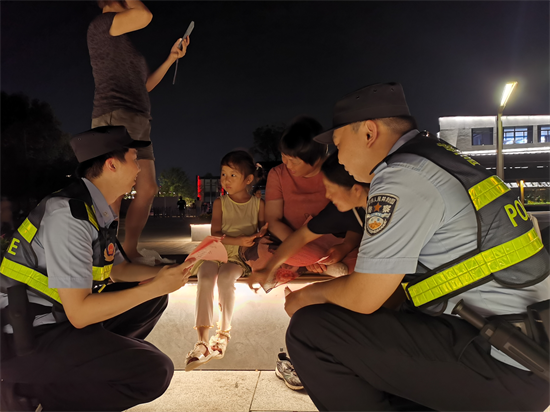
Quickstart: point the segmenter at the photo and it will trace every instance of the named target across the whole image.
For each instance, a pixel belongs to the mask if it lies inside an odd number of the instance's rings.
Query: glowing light
[[[517,148],[511,149],[504,149],[502,154],[507,154],[511,155],[518,154],[531,154],[550,153],[550,149],[549,145],[544,147]],[[486,150],[468,151],[464,151],[460,153],[470,155],[482,156],[487,155],[495,155],[497,150]]]
[[[517,82],[510,82],[508,83],[507,83],[504,89],[502,97],[500,106],[503,108],[505,107],[510,96],[512,92],[517,84]]]
[[[211,235],[211,224],[191,224],[191,241],[201,241],[206,237]]]

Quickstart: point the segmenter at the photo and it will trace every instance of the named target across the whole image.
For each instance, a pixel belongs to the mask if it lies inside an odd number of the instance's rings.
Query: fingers
[[[314,264],[306,266],[307,269],[312,272],[317,273],[323,273],[325,270],[326,272],[326,266],[318,264],[319,263],[314,263]]]
[[[185,269],[190,267],[194,265],[196,261],[196,259],[197,258],[193,257],[188,260],[187,260],[180,265],[181,269]]]

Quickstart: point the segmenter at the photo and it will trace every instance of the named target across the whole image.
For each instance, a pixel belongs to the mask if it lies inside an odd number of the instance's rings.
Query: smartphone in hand
[[[189,36],[193,30],[194,28],[194,21],[191,21],[191,22],[188,27],[185,33],[182,38],[182,40],[178,46],[181,51],[182,49],[182,44],[183,40]]]

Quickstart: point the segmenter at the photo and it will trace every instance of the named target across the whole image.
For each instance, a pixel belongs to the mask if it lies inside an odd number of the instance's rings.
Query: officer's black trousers
[[[442,411],[520,411],[535,410],[542,411],[550,404],[548,383],[529,372],[518,369],[498,361],[489,355],[489,346],[478,337],[478,331],[463,320],[445,315],[437,317],[414,313],[396,312],[382,309],[370,315],[363,315],[329,304],[305,307],[294,314],[286,335],[287,347],[298,375],[319,411],[435,410]]]
[[[167,305],[168,297],[164,296],[149,301],[107,321],[76,330],[68,321],[54,326],[48,325],[37,327],[37,348],[35,352],[23,357],[3,358],[9,348],[2,348],[3,356],[1,365],[2,379],[15,385],[19,394],[37,399],[46,411],[121,411],[142,403],[150,402],[163,394],[168,387],[174,372],[173,362],[156,347],[143,340],[154,327]],[[14,342],[8,334],[7,345],[11,346]]]

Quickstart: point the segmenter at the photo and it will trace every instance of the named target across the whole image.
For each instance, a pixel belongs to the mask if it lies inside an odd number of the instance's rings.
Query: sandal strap
[[[200,340],[201,341],[197,341],[194,345],[194,349],[198,349],[196,348],[200,345],[202,345],[208,350],[210,350],[210,347],[208,343],[204,341]]]
[[[229,331],[217,330],[216,332],[218,335],[225,336],[228,340],[232,338],[231,337]]]

